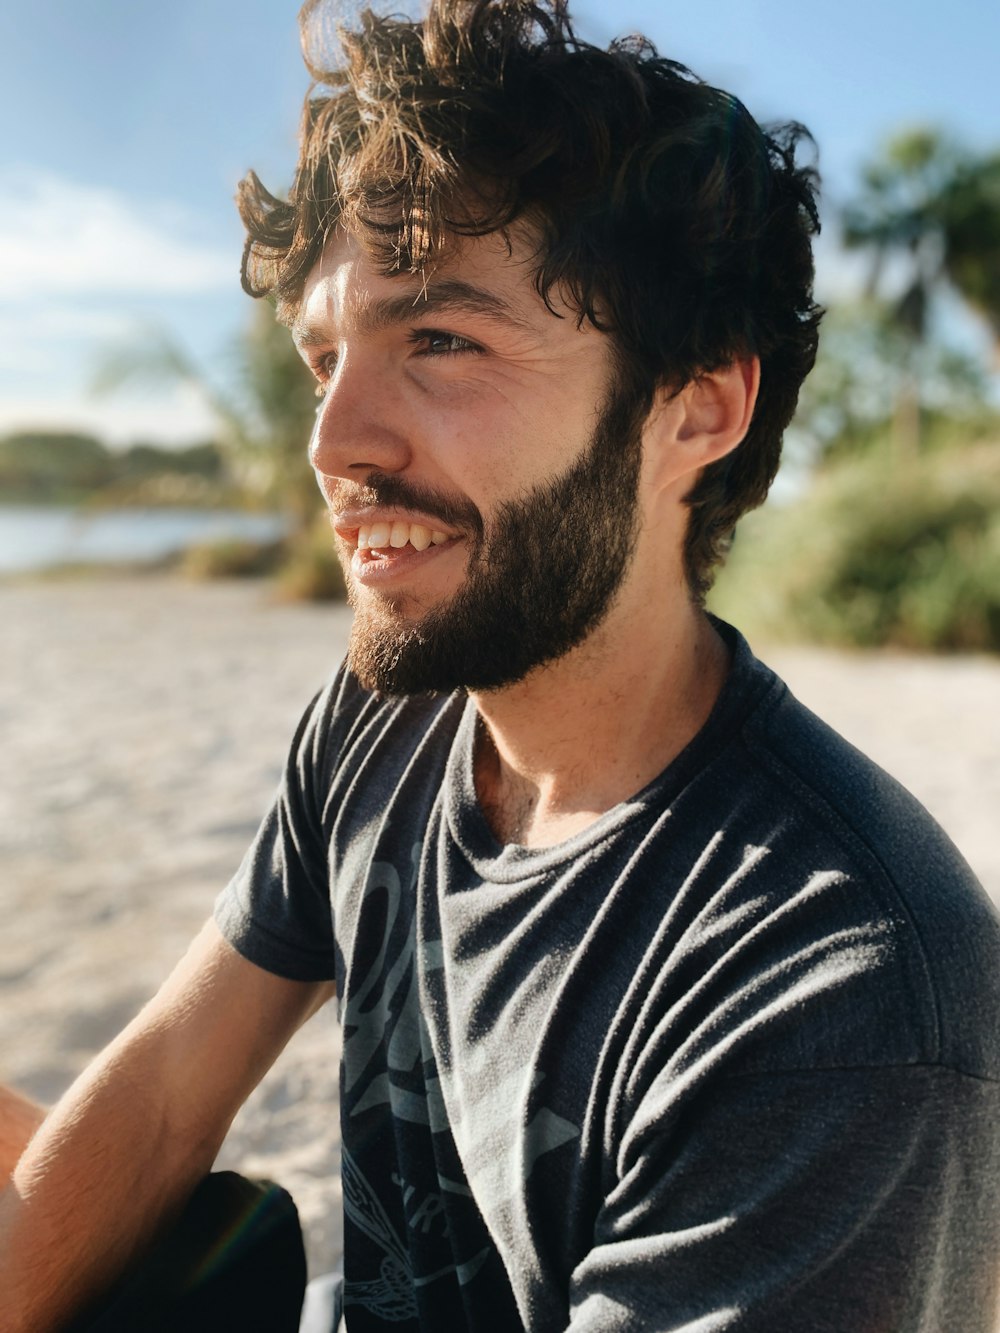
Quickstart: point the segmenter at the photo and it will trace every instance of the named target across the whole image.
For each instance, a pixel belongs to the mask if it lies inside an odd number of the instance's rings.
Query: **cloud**
[[[40,305],[23,302],[16,309],[6,308],[0,311],[0,374],[51,374],[54,362],[57,366],[68,345],[76,351],[81,344],[85,347],[120,344],[134,331],[135,321],[127,312],[90,306],[76,307],[64,304]],[[4,385],[0,379],[0,392]]]
[[[192,222],[175,206],[163,205],[154,211],[115,191],[93,187],[45,173],[23,171],[13,173],[0,184],[0,252],[4,263],[3,296],[8,301],[89,295],[186,295],[235,286],[236,259],[232,253],[195,240]]]
[[[95,401],[90,391],[96,367],[109,349],[141,336],[140,326],[185,326],[198,355],[210,354],[210,331],[228,327],[239,299],[236,254],[203,240],[193,217],[172,203],[142,204],[124,193],[25,168],[6,173],[0,185],[0,431],[50,427],[88,429],[114,442],[140,437],[167,441],[206,437],[216,425],[189,393],[152,390]],[[192,298],[178,307],[177,298]]]
[[[218,423],[194,390],[184,385],[154,395],[116,400],[99,400],[73,392],[55,398],[52,394],[6,397],[0,400],[0,435],[21,430],[62,429],[89,432],[111,444],[126,444],[139,439],[167,444],[185,444],[195,440],[211,438],[217,434]]]

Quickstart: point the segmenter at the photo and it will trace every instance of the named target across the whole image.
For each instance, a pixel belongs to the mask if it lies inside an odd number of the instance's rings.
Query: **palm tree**
[[[1000,343],[1000,151],[979,160],[968,160],[962,163],[944,192],[940,204],[944,245],[944,267],[948,277],[970,306],[986,319],[996,340]]]
[[[902,369],[894,410],[896,443],[903,453],[916,453],[920,439],[920,392],[936,294],[949,289],[990,321],[994,334],[1000,337],[1000,155],[977,160],[935,131],[922,128],[897,137],[864,170],[862,188],[857,198],[844,210],[844,239],[848,246],[869,248],[873,261],[869,284],[870,297],[884,287],[887,270],[898,282],[886,305],[888,320],[900,340]]]
[[[901,328],[886,305],[870,299],[836,304],[826,313],[817,362],[801,390],[793,429],[789,433],[789,462],[801,470],[837,462],[848,457],[882,450],[888,424],[899,430],[898,405],[902,395],[911,390],[913,353],[910,335]],[[962,422],[962,431],[976,430],[976,423],[993,420],[988,406],[988,377],[978,357],[928,337],[919,350],[921,431],[931,439],[935,424]]]
[[[229,387],[221,387],[181,346],[160,330],[106,354],[94,384],[97,392],[109,392],[135,380],[192,384],[218,420],[219,440],[235,480],[249,492],[264,499],[287,516],[293,537],[308,530],[321,506],[315,480],[307,458],[307,446],[314,419],[316,404],[313,380],[296,352],[288,330],[276,321],[271,305],[260,301],[236,350],[236,370]]]

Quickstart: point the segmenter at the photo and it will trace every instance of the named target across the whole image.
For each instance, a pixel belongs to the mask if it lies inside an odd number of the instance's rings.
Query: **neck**
[[[476,790],[485,815],[498,841],[534,847],[554,845],[587,827],[608,810],[642,789],[685,747],[706,721],[728,671],[728,651],[704,613],[690,604],[685,591],[653,621],[646,605],[639,615],[613,614],[581,645],[556,663],[538,669],[512,687],[474,696],[481,720],[475,760]]]

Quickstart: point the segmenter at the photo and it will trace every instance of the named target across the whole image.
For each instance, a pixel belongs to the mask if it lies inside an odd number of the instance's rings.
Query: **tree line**
[[[154,503],[213,501],[227,481],[224,453],[215,442],[208,441],[174,449],[138,441],[121,450],[113,450],[94,435],[76,431],[22,430],[0,436],[0,500],[9,503],[77,503],[90,500],[123,501]]]

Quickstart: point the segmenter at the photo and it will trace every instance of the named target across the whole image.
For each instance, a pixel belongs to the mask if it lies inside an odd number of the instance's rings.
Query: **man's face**
[[[383,276],[372,269],[352,237],[335,238],[307,284],[295,331],[300,348],[326,391],[310,450],[329,507],[355,613],[349,661],[363,683],[389,693],[502,687],[568,652],[601,621],[629,567],[637,525],[636,502],[640,455],[639,430],[612,391],[609,340],[562,309],[557,319],[533,288],[528,246],[508,248],[494,236],[471,242],[427,279]]]

